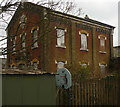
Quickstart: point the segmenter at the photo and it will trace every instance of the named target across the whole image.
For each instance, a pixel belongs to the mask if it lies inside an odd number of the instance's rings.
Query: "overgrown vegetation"
[[[82,66],[81,68],[77,70],[73,73],[72,74],[73,79],[77,80],[84,79],[88,79],[89,77],[89,72],[90,72],[88,67],[86,66]]]
[[[119,68],[120,62],[120,58],[118,57],[119,58],[114,58],[110,59],[109,64],[109,72],[112,73],[116,73],[120,72]]]

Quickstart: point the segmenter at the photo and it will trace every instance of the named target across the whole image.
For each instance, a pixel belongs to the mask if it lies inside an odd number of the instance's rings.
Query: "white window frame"
[[[25,36],[27,35],[23,34],[21,37],[22,44],[21,42],[22,49],[23,47],[24,49],[26,44],[25,41]],[[24,40],[23,38],[24,36]]]
[[[86,63],[82,63],[81,66],[83,67],[87,67],[87,64]]]
[[[37,48],[38,46],[38,30],[36,29],[34,29],[32,33],[33,33],[33,48]],[[37,34],[35,36],[35,30]]]
[[[25,14],[23,14],[20,18],[20,22],[19,22],[21,25],[23,30],[27,19]]]
[[[101,73],[105,73],[106,67],[106,66],[107,65],[103,64],[98,65],[100,66],[100,71]]]
[[[100,40],[100,46],[105,46],[105,40],[101,39]]]
[[[106,68],[104,64],[102,64],[101,63],[100,68],[101,73],[105,73],[105,68]]]
[[[86,67],[89,66],[89,62],[85,63],[86,62],[79,62],[79,63],[82,67]]]
[[[57,31],[57,43],[56,47],[65,48],[66,48],[65,43],[65,30],[63,29],[58,28],[56,29]]]
[[[13,51],[17,50],[15,48],[16,45],[15,38],[12,39],[13,46],[12,50],[13,48]]]
[[[45,9],[43,10],[44,18],[45,19],[47,19],[47,10]]]
[[[99,63],[99,65],[101,73],[105,73],[107,65],[108,64],[105,64]],[[104,70],[102,70],[102,67],[104,67]]]
[[[33,62],[32,65],[33,65],[33,69],[36,70],[38,69],[38,62]],[[36,64],[36,65],[35,66],[35,64]]]
[[[20,23],[25,23],[26,19],[26,16],[23,14],[20,18]]]
[[[106,44],[105,43],[107,39],[107,37],[101,35],[97,37],[99,38],[97,39],[100,39],[100,45],[99,43],[101,49],[101,47],[102,47],[106,48]],[[106,54],[107,52],[105,50],[101,50],[98,52]],[[102,38],[104,39],[101,39]]]
[[[81,37],[80,46],[81,44],[81,46],[80,50],[87,51],[88,51],[88,35],[90,34],[86,33],[80,33],[79,31],[79,33]],[[83,40],[83,36],[84,38],[86,40]]]

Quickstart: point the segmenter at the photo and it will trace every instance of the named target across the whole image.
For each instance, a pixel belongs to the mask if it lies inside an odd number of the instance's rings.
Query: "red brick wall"
[[[57,65],[55,64],[55,60],[58,61],[67,61],[67,65],[65,65],[65,67],[73,71],[80,69],[80,62],[85,61],[85,62],[89,62],[89,70],[91,71],[100,72],[100,70],[99,63],[104,62],[107,64],[109,63],[110,53],[110,51],[109,34],[101,33],[97,32],[96,29],[99,26],[95,25],[94,24],[94,28],[92,25],[88,25],[85,21],[84,23],[69,19],[69,21],[65,23],[64,22],[60,24],[57,23],[59,22],[53,21],[52,21],[49,23],[51,31],[50,33],[43,35],[42,36],[38,42],[38,48],[34,49],[31,49],[31,47],[28,47],[27,50],[28,51],[30,52],[30,58],[31,62],[35,58],[39,60],[39,69],[45,70],[48,72],[56,72],[57,70]],[[42,15],[40,15],[40,11],[38,12],[35,10],[27,11],[27,8],[26,10],[22,10],[17,17],[17,20],[13,23],[11,25],[8,29],[9,31],[9,35],[14,35],[18,26],[20,17],[22,15],[22,11],[27,17],[27,22],[26,26],[28,26],[24,29],[21,29],[21,26],[20,29],[18,31],[18,35],[16,41],[18,43],[20,39],[19,33],[25,32],[26,34],[26,38],[28,39],[32,38],[32,35],[31,30],[34,26],[38,26],[39,28],[39,36],[41,36],[40,32],[46,30],[44,27],[45,22],[44,24],[42,21]],[[60,48],[56,47],[57,39],[57,33],[55,27],[59,27],[67,30],[67,32],[65,32],[65,44],[66,48]],[[87,42],[88,47],[88,51],[86,51],[80,50],[81,45],[80,44],[81,38],[78,32],[82,30],[84,30],[89,33],[88,39]],[[98,38],[99,35],[103,35],[108,38],[107,39],[105,43],[106,49],[106,53],[100,53],[100,41]],[[92,29],[81,27],[76,26],[76,23],[82,24],[88,26]],[[13,56],[11,55],[12,60],[11,60],[10,64],[13,62],[15,62],[15,55]],[[32,41],[31,39],[30,41],[26,42],[26,46],[30,45]],[[20,45],[18,45],[16,49],[21,49]],[[102,29],[104,28],[99,27],[100,28]]]
[[[40,45],[40,40],[38,40],[38,48],[34,49],[31,48],[32,42],[32,35],[31,31],[33,27],[38,26],[36,27],[40,27],[39,20],[40,22],[40,16],[33,10],[34,11],[29,11],[21,10],[21,11],[17,17],[17,20],[10,26],[8,30],[9,30],[9,36],[14,35],[16,34],[17,28],[18,30],[16,38],[16,44],[19,44],[16,46],[16,50],[20,50],[19,51],[15,53],[17,54],[18,52],[18,55],[21,49],[20,36],[20,34],[24,33],[22,32],[26,33],[26,48],[27,46],[26,51],[28,51],[30,54],[30,59],[31,61],[36,58],[37,59],[40,61],[40,47],[39,49]],[[23,15],[21,14],[25,14],[27,18],[27,21],[24,29],[23,30],[21,26],[19,27],[18,28],[20,19],[20,17]],[[12,55],[12,53],[10,57],[12,60],[11,59],[10,64],[14,63],[12,62],[17,63],[15,60],[16,55]],[[40,30],[38,30],[38,35],[40,32]],[[40,62],[39,64],[39,69],[40,67]],[[12,45],[12,43],[9,44]],[[40,36],[39,34],[38,36]]]
[[[92,35],[91,30],[87,30],[82,28],[76,28],[76,39],[75,43],[76,49],[75,48],[76,54],[76,61],[79,69],[80,67],[80,63],[78,62],[84,62],[89,63],[89,66],[91,69],[92,65]],[[88,51],[82,50],[80,50],[81,46],[81,35],[78,33],[82,30],[86,31],[89,35],[87,38],[87,47]]]

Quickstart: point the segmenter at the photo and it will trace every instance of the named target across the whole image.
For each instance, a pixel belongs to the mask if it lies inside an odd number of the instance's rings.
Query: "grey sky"
[[[104,23],[112,25],[116,27],[114,31],[114,33],[113,42],[114,46],[118,45],[118,1],[120,0],[99,0],[101,1],[95,0],[61,0],[65,2],[66,1],[70,1],[75,2],[76,6],[80,8],[82,8],[82,12],[84,12],[84,15],[79,16],[82,17],[83,17],[87,14],[89,17],[90,18]],[[36,2],[40,0],[38,0],[27,0],[29,1]],[[52,0],[55,1],[59,1],[57,0]],[[42,0],[44,1],[46,0]]]
[[[75,2],[76,6],[80,8],[82,8],[82,10],[84,13],[85,14],[80,16],[80,17],[84,17],[86,14],[90,17],[89,18],[105,23],[116,27],[114,31],[113,44],[115,46],[119,45],[118,44],[118,1],[120,0],[60,0],[64,2],[66,1],[66,2],[68,1]],[[30,1],[35,2],[40,0],[27,0]],[[52,0],[55,1],[60,1],[58,0]],[[50,0],[45,0],[48,1],[52,1]]]
[[[101,1],[93,0],[84,0],[84,3],[83,0],[75,0],[75,1],[80,8],[82,8],[82,11],[90,17],[88,18],[94,19],[98,21],[101,21],[102,22],[116,27],[114,31],[114,33],[113,42],[114,46],[118,45],[118,0],[99,0]]]

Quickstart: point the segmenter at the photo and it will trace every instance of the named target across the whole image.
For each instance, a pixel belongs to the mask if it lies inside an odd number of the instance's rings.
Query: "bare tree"
[[[61,12],[65,14],[70,14],[79,16],[80,15],[82,11],[81,10],[83,9],[79,8],[75,10],[76,6],[75,6],[74,2],[71,1],[70,3],[69,1],[65,2],[60,0],[56,2],[55,2],[52,0],[42,0],[35,2],[34,1],[34,0],[32,1],[37,5],[43,6],[47,8],[47,15],[46,13],[44,17],[48,17],[50,15],[48,14],[54,11],[58,11]],[[0,23],[5,24],[1,28],[3,27],[3,30],[5,30],[5,28],[8,24],[12,17],[19,5],[22,5],[27,1],[23,0],[2,0],[0,3]],[[25,57],[27,54],[28,56],[27,51],[23,53],[19,53],[20,50],[22,50],[22,49],[14,50],[14,48],[15,48],[19,45],[23,43],[24,41],[19,40],[19,42],[18,42],[14,45],[8,47],[4,47],[3,50],[3,55],[11,54],[15,52],[18,52],[18,54],[21,54],[21,58],[24,59],[26,59],[27,62],[29,62],[28,57],[29,57],[31,56]],[[34,25],[38,25],[38,24],[40,25],[44,23],[45,23],[44,29],[47,29],[43,31],[42,30],[40,35],[37,39],[37,40],[32,43],[28,46],[24,47],[27,48],[33,46],[34,43],[39,40],[44,36],[51,32],[52,30],[49,26],[50,21],[48,20],[43,20],[46,18],[44,18],[40,21],[42,22],[33,23]],[[19,24],[16,30],[16,33],[10,37],[9,38],[1,35],[1,37],[4,37],[0,40],[0,44],[3,40],[4,41],[11,38],[11,39],[15,40],[13,39],[17,36],[21,34],[19,34],[19,29],[21,25],[21,24],[25,23],[24,22]],[[26,27],[26,31],[30,26],[28,25],[33,22],[28,22],[25,24],[29,26]],[[25,41],[28,42],[32,40],[32,38],[29,38]],[[57,24],[60,25],[62,23],[63,19],[66,20],[63,18],[62,17],[62,21],[61,21]],[[7,44],[5,43],[1,44],[3,45]],[[45,45],[47,45],[46,43]]]
[[[53,10],[58,11],[62,11],[60,12],[76,15],[81,15],[82,9],[80,8],[76,9],[75,7],[76,7],[74,2],[73,1],[69,1],[69,0],[67,2],[60,0],[55,2],[52,0],[42,0],[38,1],[36,0],[38,2],[35,2],[35,4],[47,7]],[[2,0],[0,3],[0,23],[1,21],[3,22],[7,24],[8,24],[8,23],[12,17],[17,8],[20,4],[21,3],[23,3],[27,1],[28,0]],[[33,1],[35,0],[33,0],[31,0]]]

